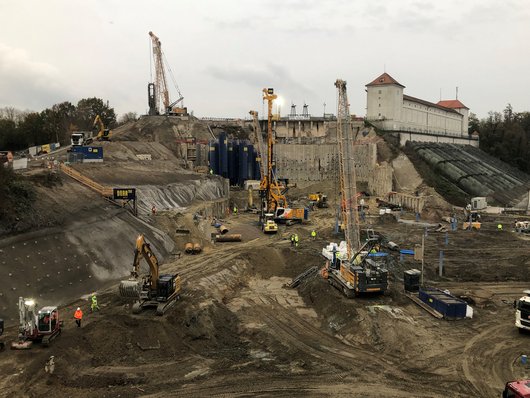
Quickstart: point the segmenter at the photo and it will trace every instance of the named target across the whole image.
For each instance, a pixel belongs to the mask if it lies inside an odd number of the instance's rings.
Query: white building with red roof
[[[428,136],[422,139],[414,139],[418,141],[444,141],[443,137],[456,137],[469,140],[468,129],[468,117],[469,109],[457,99],[451,100],[445,100],[434,103],[404,94],[405,87],[386,72],[366,85],[367,99],[367,109],[366,118],[383,131],[415,133],[415,138],[417,134]],[[442,139],[435,139],[431,137],[442,137]]]

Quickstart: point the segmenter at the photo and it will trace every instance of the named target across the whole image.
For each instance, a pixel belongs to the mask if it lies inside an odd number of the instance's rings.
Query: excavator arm
[[[155,290],[157,288],[157,284],[159,277],[159,265],[158,260],[154,253],[151,249],[149,244],[145,240],[144,235],[139,235],[136,240],[136,245],[134,254],[133,269],[131,275],[135,278],[139,277],[141,259],[144,258],[148,264],[150,272],[149,275],[149,282],[151,290]]]
[[[102,140],[109,140],[110,136],[110,130],[106,128],[100,116],[101,115],[96,115],[96,116],[93,123],[93,128],[98,130],[98,135],[94,138],[99,141]]]

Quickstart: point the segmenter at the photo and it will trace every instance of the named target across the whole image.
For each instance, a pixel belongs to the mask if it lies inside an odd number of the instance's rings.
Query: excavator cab
[[[58,327],[59,317],[57,307],[43,307],[38,313],[37,320],[38,334],[50,334]]]

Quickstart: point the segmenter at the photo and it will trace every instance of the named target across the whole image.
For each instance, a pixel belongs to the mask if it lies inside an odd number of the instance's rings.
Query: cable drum
[[[140,284],[138,281],[128,280],[126,281],[121,281],[119,287],[120,297],[138,298],[140,294]]]

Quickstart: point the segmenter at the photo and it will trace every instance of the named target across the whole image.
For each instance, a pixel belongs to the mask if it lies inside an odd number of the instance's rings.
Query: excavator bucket
[[[138,298],[140,294],[141,287],[139,282],[135,280],[127,280],[125,281],[121,281],[119,287],[120,296],[122,297],[131,298]]]

